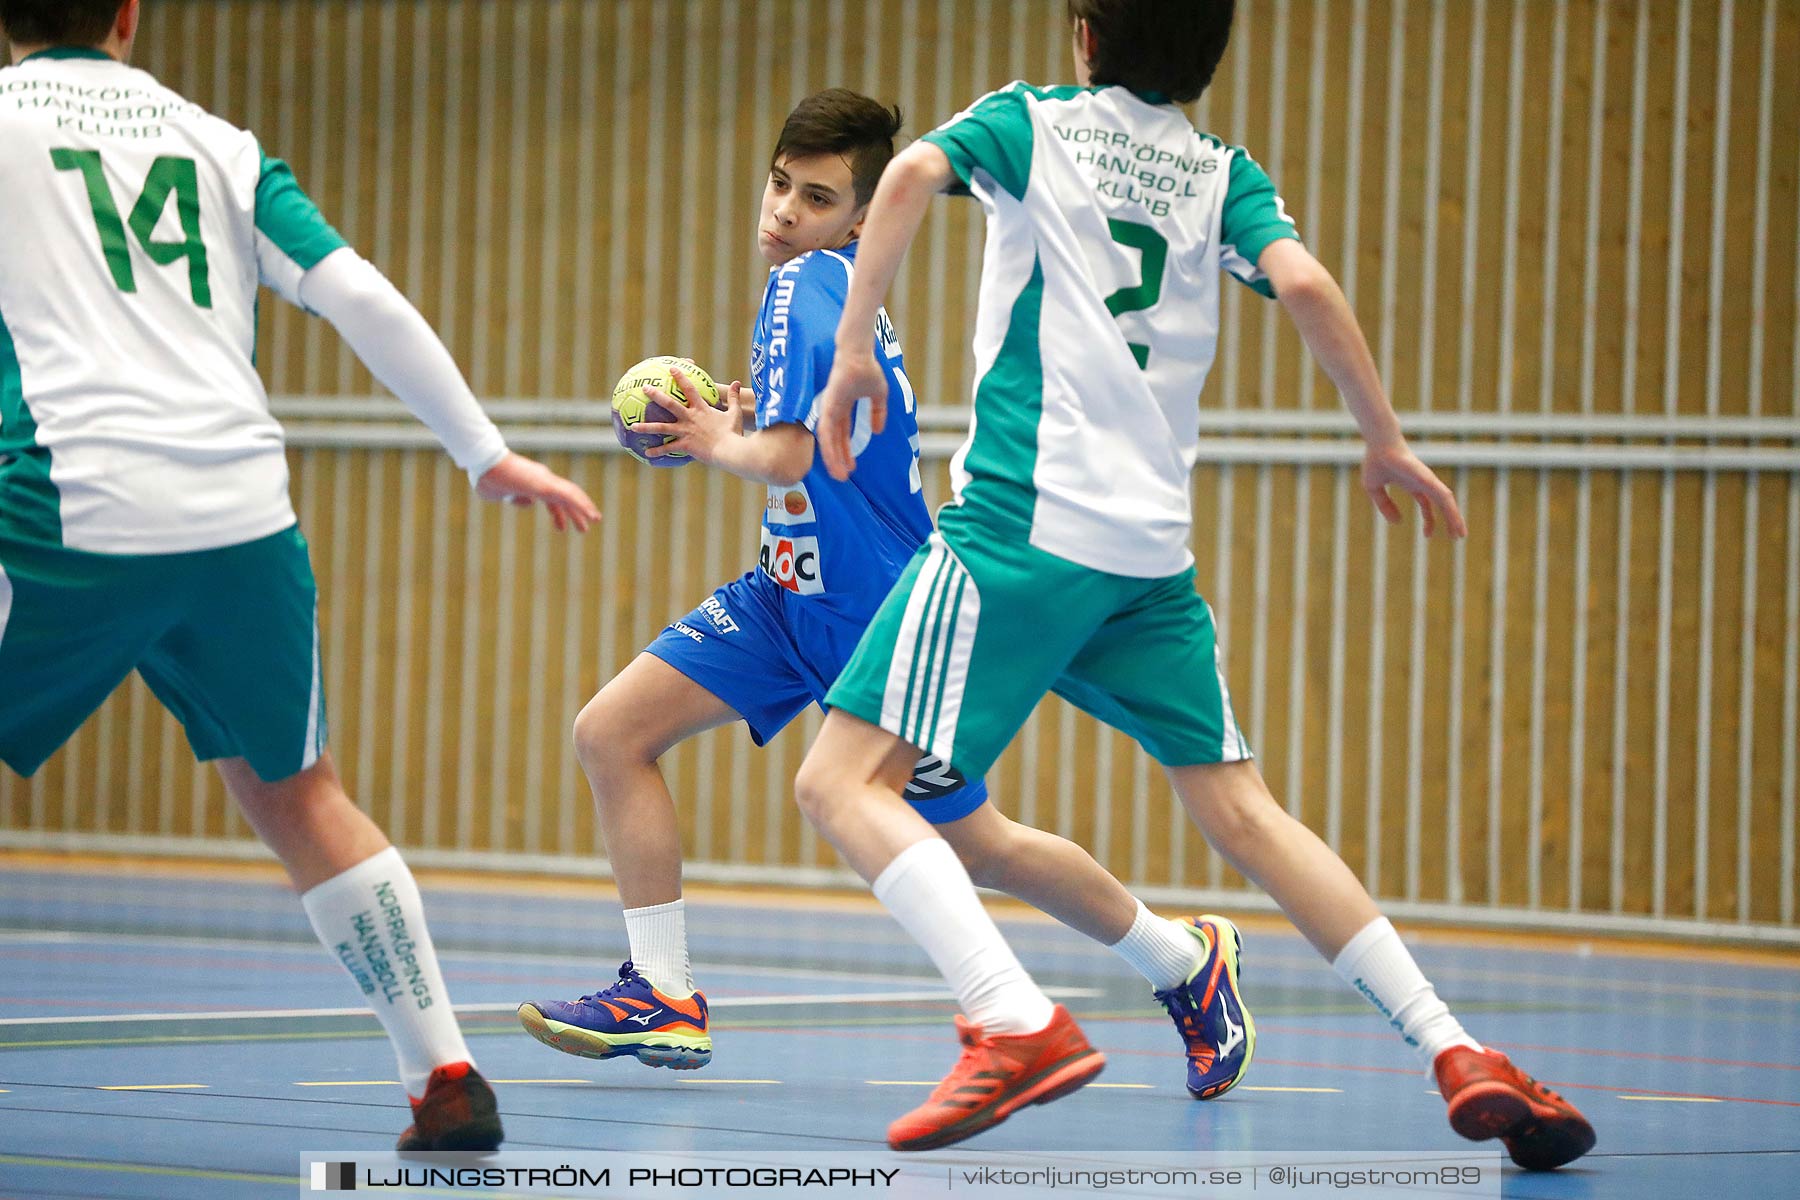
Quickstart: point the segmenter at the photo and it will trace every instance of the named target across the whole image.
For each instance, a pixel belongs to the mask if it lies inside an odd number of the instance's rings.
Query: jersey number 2
[[[79,171],[83,177],[102,252],[116,286],[123,292],[136,293],[137,286],[125,229],[127,223],[151,261],[164,266],[186,257],[192,301],[200,308],[212,308],[206,249],[201,236],[198,180],[194,159],[169,156],[156,158],[127,220],[122,220],[105,176],[99,151],[59,148],[51,150],[52,163],[58,171]],[[172,193],[175,197],[183,241],[155,241],[152,236]]]
[[[1137,222],[1109,219],[1108,225],[1112,240],[1140,252],[1140,282],[1136,285],[1120,288],[1106,298],[1105,304],[1109,312],[1116,318],[1125,313],[1147,310],[1154,306],[1160,298],[1168,249],[1167,240],[1151,226]],[[1129,346],[1140,368],[1146,370],[1150,347],[1146,344],[1131,342]]]

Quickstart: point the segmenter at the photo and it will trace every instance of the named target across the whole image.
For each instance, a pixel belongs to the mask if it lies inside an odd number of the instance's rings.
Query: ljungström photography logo
[[[316,1191],[356,1190],[356,1164],[352,1162],[313,1162],[311,1166],[311,1189]]]

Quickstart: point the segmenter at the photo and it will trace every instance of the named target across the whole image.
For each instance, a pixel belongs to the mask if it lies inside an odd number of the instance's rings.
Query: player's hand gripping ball
[[[693,384],[700,397],[716,408],[725,410],[728,406],[717,385],[707,372],[690,359],[665,355],[648,358],[630,368],[618,381],[612,395],[612,416],[615,433],[621,445],[635,458],[654,467],[678,467],[692,461],[686,453],[672,453],[651,458],[645,456],[644,450],[672,440],[661,434],[636,428],[640,422],[667,422],[674,416],[664,406],[649,399],[643,389],[654,386],[673,398],[683,395],[671,373],[670,367],[678,368]]]

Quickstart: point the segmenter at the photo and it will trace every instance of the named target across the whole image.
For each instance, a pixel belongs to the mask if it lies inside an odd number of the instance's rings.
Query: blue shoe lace
[[[620,966],[618,980],[603,990],[580,997],[578,1003],[592,1003],[614,997],[633,984],[640,983],[649,986],[648,981],[636,969],[632,961],[627,959]]]
[[[1184,1035],[1199,1036],[1199,1020],[1204,1015],[1189,983],[1184,983],[1174,988],[1153,992],[1153,996],[1177,1024]]]

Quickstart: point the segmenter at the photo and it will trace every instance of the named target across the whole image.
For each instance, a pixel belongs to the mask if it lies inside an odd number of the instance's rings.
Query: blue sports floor
[[[69,864],[0,856],[0,1197],[254,1197],[292,1194],[301,1151],[388,1149],[406,1120],[389,1050],[346,976],[319,948],[285,883],[263,870]],[[479,1066],[497,1084],[512,1149],[878,1151],[886,1121],[917,1102],[955,1058],[950,1001],[926,959],[882,911],[862,899],[694,891],[688,905],[697,977],[714,1005],[715,1057],[707,1070],[681,1073],[563,1056],[529,1039],[511,1016],[521,999],[569,998],[608,983],[625,944],[617,905],[604,887],[425,879],[427,913]],[[1468,1027],[1582,1106],[1600,1134],[1594,1153],[1554,1176],[1506,1172],[1503,1194],[1522,1197],[1770,1197],[1800,1194],[1800,958],[1431,932],[1415,940],[1419,960]],[[1185,1094],[1177,1037],[1143,985],[1107,951],[1041,918],[1003,909],[1001,919],[1026,965],[1073,1010],[1110,1062],[1100,1084],[1048,1107],[1029,1109],[965,1146],[972,1150],[1452,1150],[1467,1147],[1443,1123],[1443,1105],[1408,1052],[1285,924],[1245,921],[1245,991],[1261,1036],[1249,1079],[1223,1101],[1197,1104]]]

